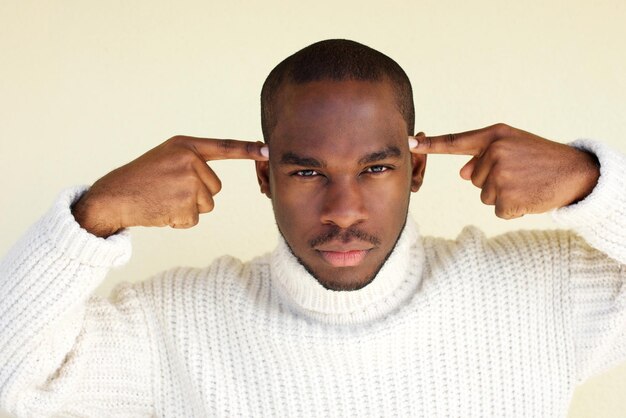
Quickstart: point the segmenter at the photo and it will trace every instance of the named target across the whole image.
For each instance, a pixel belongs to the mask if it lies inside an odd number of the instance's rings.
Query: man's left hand
[[[462,179],[471,180],[473,184],[482,190],[481,197],[482,202],[488,205],[495,205],[495,212],[498,217],[506,219],[518,218],[526,214],[535,214],[566,206],[584,199],[593,190],[599,177],[599,167],[595,155],[564,144],[548,140],[527,132],[502,124],[497,124],[482,129],[439,136],[426,136],[422,133],[417,135],[418,145],[411,148],[411,152],[421,154],[444,154],[473,155],[472,159],[459,171]]]

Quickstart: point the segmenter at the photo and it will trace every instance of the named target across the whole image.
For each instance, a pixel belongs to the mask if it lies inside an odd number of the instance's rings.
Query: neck
[[[299,314],[328,323],[339,324],[368,322],[382,317],[399,308],[415,291],[419,283],[423,261],[423,250],[420,237],[415,224],[409,217],[394,248],[373,278],[356,290],[337,290],[324,287],[298,260],[293,254],[282,236],[276,249],[272,254],[272,277],[280,296],[292,310]]]

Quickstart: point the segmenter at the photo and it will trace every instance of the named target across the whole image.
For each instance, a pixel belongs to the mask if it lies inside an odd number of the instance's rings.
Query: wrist
[[[581,169],[578,184],[578,192],[570,204],[575,204],[585,199],[593,191],[597,184],[600,176],[600,164],[596,155],[585,150],[580,150],[584,155],[584,163],[580,165]]]
[[[91,195],[88,190],[70,209],[76,221],[83,229],[96,236],[106,238],[118,232],[123,228],[120,225],[111,221],[114,217],[110,216],[107,212],[107,206]]]

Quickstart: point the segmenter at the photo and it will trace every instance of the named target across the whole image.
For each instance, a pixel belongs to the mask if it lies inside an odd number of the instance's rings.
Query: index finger
[[[494,125],[485,128],[458,133],[454,133],[438,136],[434,136],[416,137],[418,144],[416,147],[410,149],[412,153],[423,154],[443,154],[466,155],[480,155],[487,147],[490,143],[504,135],[503,130],[500,125]]]
[[[260,161],[268,161],[268,146],[265,143],[230,139],[218,139],[190,137],[185,137],[186,142],[194,148],[202,158],[206,161],[229,159],[250,159]]]

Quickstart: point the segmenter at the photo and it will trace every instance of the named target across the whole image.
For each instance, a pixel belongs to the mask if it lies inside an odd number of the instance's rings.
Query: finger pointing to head
[[[188,141],[202,157],[206,161],[228,159],[249,159],[261,161],[268,161],[269,151],[267,145],[260,142],[256,142],[227,139],[215,139],[187,137]]]
[[[422,154],[446,154],[469,155],[480,155],[482,152],[496,137],[493,130],[492,127],[469,131],[458,133],[454,133],[438,136],[434,136],[414,137],[418,142],[417,146],[411,148],[411,152]]]

